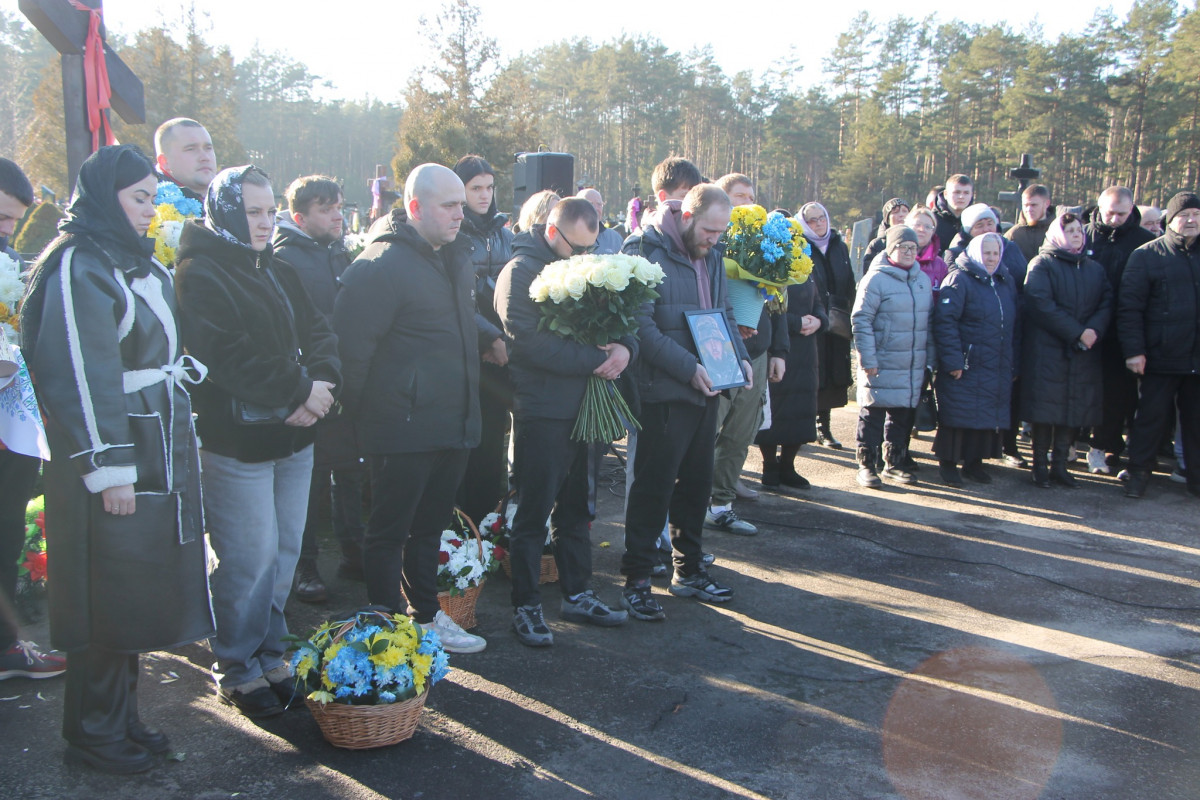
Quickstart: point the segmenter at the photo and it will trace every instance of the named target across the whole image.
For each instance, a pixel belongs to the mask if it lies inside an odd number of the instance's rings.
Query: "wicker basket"
[[[307,699],[305,701],[326,740],[336,747],[359,750],[393,745],[411,738],[415,731],[428,694],[427,690],[414,697],[401,702],[383,705],[364,705],[358,706],[335,703],[323,704]]]
[[[475,610],[477,601],[486,577],[482,577],[477,585],[469,587],[460,594],[452,595],[447,591],[440,591],[437,596],[440,607],[454,622],[464,629],[474,628],[477,624]],[[482,560],[482,538],[477,527],[471,519],[459,509],[455,507],[454,512],[461,524],[473,534]]]
[[[542,554],[540,563],[539,582],[541,584],[558,582],[559,577],[555,557],[551,554]],[[501,564],[506,575],[511,579],[511,572],[510,557],[506,557]]]
[[[539,584],[554,583],[559,579],[556,561],[553,554],[543,554],[541,558],[539,576]],[[506,515],[508,506],[512,501],[516,494],[515,490],[508,493],[502,498],[495,511],[503,519]],[[500,563],[507,577],[511,579],[512,571],[510,560],[512,554],[508,554]]]

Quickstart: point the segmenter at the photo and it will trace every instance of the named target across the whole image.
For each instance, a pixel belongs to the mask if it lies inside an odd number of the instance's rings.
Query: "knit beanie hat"
[[[885,251],[890,253],[895,247],[904,242],[910,242],[914,244],[919,244],[918,236],[914,230],[904,225],[893,225],[888,231],[886,235],[886,242]]]
[[[1200,198],[1194,192],[1182,191],[1172,197],[1168,203],[1164,214],[1163,221],[1164,225],[1169,225],[1172,219],[1180,212],[1185,209],[1200,209]]]

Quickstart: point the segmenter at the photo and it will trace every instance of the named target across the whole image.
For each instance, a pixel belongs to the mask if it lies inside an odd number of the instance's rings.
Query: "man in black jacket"
[[[347,420],[336,418],[322,423],[318,430],[307,518],[300,556],[293,582],[293,595],[303,602],[320,603],[327,598],[327,590],[317,568],[319,549],[317,535],[319,510],[323,500],[330,500],[333,529],[342,551],[338,576],[356,579],[362,579],[362,461],[357,452],[353,427]],[[342,190],[334,179],[320,175],[310,175],[295,179],[286,190],[288,210],[277,223],[273,244],[275,256],[290,264],[310,295],[316,308],[327,320],[331,320],[340,277],[351,260],[343,244]]]
[[[364,569],[370,603],[411,613],[417,622],[435,629],[448,652],[480,652],[487,642],[464,631],[438,607],[436,578],[441,533],[448,521],[469,452],[480,440],[480,415],[478,399],[479,363],[473,294],[474,281],[468,253],[457,240],[464,213],[465,187],[454,171],[433,163],[414,168],[405,183],[404,206],[375,221],[370,244],[342,276],[343,288],[335,300],[334,326],[345,361],[343,402],[349,415],[356,421],[365,452],[369,454],[372,480],[372,508],[364,540]]]
[[[937,220],[936,235],[942,249],[948,249],[957,235],[963,231],[961,216],[964,210],[974,203],[974,187],[971,178],[964,174],[955,174],[948,178],[942,191],[937,193],[934,203],[933,211]]]
[[[1178,408],[1188,492],[1200,498],[1200,197],[1190,192],[1180,192],[1171,199],[1164,215],[1168,230],[1163,236],[1135,250],[1129,258],[1121,281],[1117,318],[1120,342],[1129,371],[1141,376],[1140,397],[1129,440],[1129,474],[1124,495],[1137,499],[1144,495],[1160,444],[1170,432],[1173,419],[1172,408]]]
[[[514,239],[514,257],[504,269],[496,283],[496,310],[512,343],[510,364],[515,388],[515,463],[519,465],[519,504],[513,520],[510,547],[512,574],[513,629],[522,643],[531,646],[550,646],[554,639],[544,620],[537,578],[549,515],[563,598],[560,612],[563,619],[609,627],[625,623],[628,614],[609,608],[589,587],[591,577],[590,524],[587,444],[570,438],[591,375],[614,381],[626,369],[636,351],[636,339],[632,336],[598,347],[581,344],[540,328],[541,309],[530,297],[529,286],[547,264],[591,251],[598,235],[598,217],[587,199],[567,198],[554,207],[546,223]]]
[[[708,183],[694,186],[681,201],[664,200],[640,232],[626,240],[624,253],[642,256],[659,265],[666,275],[657,300],[644,306],[639,314],[639,359],[635,370],[641,403],[639,440],[626,512],[626,548],[621,569],[627,580],[621,601],[633,617],[644,620],[662,620],[666,616],[651,591],[650,578],[655,563],[655,544],[669,516],[675,575],[669,590],[675,595],[696,597],[707,602],[725,602],[732,598],[733,590],[710,579],[702,563],[701,537],[712,481],[717,415],[717,392],[699,358],[687,324],[686,310],[722,309],[729,331],[737,329],[727,306],[725,270],[718,241],[730,222],[731,202],[723,190]],[[749,387],[754,375],[739,335],[732,341]]]
[[[1088,456],[1088,471],[1098,474],[1107,474],[1119,468],[1119,460],[1126,448],[1123,436],[1126,429],[1131,428],[1138,403],[1138,378],[1126,368],[1118,333],[1118,325],[1109,326],[1100,344],[1104,401],[1101,425],[1093,428]],[[1105,189],[1098,198],[1098,208],[1086,227],[1087,241],[1085,248],[1091,251],[1091,257],[1102,265],[1114,294],[1114,306],[1119,305],[1119,293],[1126,264],[1134,250],[1153,240],[1155,235],[1141,227],[1140,213],[1135,206],[1132,192],[1124,186],[1112,186]]]

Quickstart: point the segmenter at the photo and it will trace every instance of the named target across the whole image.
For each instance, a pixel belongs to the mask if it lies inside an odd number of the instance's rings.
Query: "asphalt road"
[[[490,641],[484,654],[451,657],[452,674],[434,689],[414,739],[399,746],[357,753],[328,746],[305,709],[256,725],[214,700],[206,647],[143,657],[142,717],[169,732],[179,756],[144,775],[117,779],[62,764],[61,680],[0,682],[0,798],[161,798],[165,800],[365,798],[776,798],[1115,799],[1200,797],[1200,690],[1198,502],[1160,474],[1143,501],[1125,500],[1114,478],[1079,474],[1082,489],[1038,490],[1024,473],[992,463],[993,484],[952,490],[939,484],[927,437],[913,448],[924,467],[917,487],[863,490],[855,483],[851,452],[806,448],[797,464],[814,488],[737,504],[740,513],[761,528],[755,538],[706,533],[705,546],[718,556],[712,573],[738,592],[731,604],[715,606],[673,597],[657,585],[668,619],[607,630],[559,622],[557,585],[545,586],[544,601],[557,642],[550,650],[527,650],[509,632],[508,582],[502,574],[489,580],[480,599],[478,632]],[[601,487],[600,515],[593,527],[596,589],[613,603],[618,595],[622,488],[615,459],[608,457]],[[336,547],[328,544],[322,566],[334,596],[324,608],[291,603],[289,613],[295,632],[366,601],[363,586],[333,578]],[[852,443],[853,409],[835,414],[835,433]],[[745,480],[756,487],[757,457],[752,453]],[[44,621],[29,632],[45,640]]]

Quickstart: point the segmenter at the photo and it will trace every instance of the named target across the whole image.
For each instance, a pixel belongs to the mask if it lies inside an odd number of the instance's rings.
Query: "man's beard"
[[[688,255],[692,260],[698,260],[706,257],[711,247],[703,244],[698,239],[695,234],[695,225],[683,229],[681,237]]]

